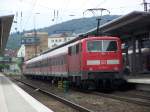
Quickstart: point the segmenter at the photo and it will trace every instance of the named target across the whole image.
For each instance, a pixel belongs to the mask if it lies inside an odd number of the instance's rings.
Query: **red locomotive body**
[[[76,40],[76,41],[65,44],[60,47],[53,49],[48,52],[44,53],[39,56],[29,60],[25,62],[23,72],[26,76],[30,76],[34,77],[36,76],[41,77],[64,78],[68,80],[74,84],[80,86],[80,85],[84,86],[86,83],[86,87],[88,87],[92,84],[92,85],[99,84],[99,82],[103,81],[103,79],[117,79],[122,75],[118,74],[122,71],[123,66],[122,61],[121,40],[117,37],[103,36],[101,37],[92,37],[84,38],[80,40]]]

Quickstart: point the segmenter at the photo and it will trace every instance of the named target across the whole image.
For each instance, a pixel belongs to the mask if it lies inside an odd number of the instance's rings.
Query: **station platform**
[[[137,75],[126,76],[125,79],[128,81],[126,82],[133,83],[138,83],[141,84],[139,83],[144,84],[150,84],[150,74],[145,75],[141,74]]]
[[[128,83],[135,84],[136,86],[136,88],[137,90],[150,91],[150,74],[145,74],[147,75],[143,74],[145,75],[142,74],[138,74],[140,75],[136,75],[126,76],[125,78]]]
[[[41,103],[35,99],[19,87],[10,80],[5,76],[1,73],[0,74],[0,112],[54,112],[48,108]]]

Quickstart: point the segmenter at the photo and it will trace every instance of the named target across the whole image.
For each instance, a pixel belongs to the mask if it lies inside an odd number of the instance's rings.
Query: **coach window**
[[[54,63],[53,63],[55,67],[56,65],[56,59],[54,57]]]
[[[32,68],[35,68],[35,63],[36,62],[32,63]]]
[[[51,63],[50,63],[52,67],[53,65],[53,59],[51,59]]]
[[[64,55],[64,64],[68,63],[67,62],[67,59]]]
[[[55,59],[55,66],[57,66],[57,59]]]
[[[48,59],[48,66],[52,65],[50,63],[50,59]]]
[[[68,55],[71,55],[71,47],[69,47],[68,50]]]
[[[53,57],[52,62],[53,66],[55,66],[55,59]]]
[[[31,63],[31,68],[33,68],[33,63]]]
[[[44,66],[47,66],[47,59],[45,59],[45,63]]]
[[[64,63],[64,56],[62,56],[61,59],[61,65],[65,64]]]
[[[43,60],[43,68],[45,65],[45,60]]]
[[[59,59],[62,59],[60,61],[60,65],[63,65],[63,56]]]
[[[42,60],[42,67],[44,67],[44,60]]]
[[[61,59],[57,58],[56,61],[56,65],[59,65],[59,60]]]
[[[53,66],[55,66],[55,59],[53,57],[52,63],[53,61]]]
[[[35,68],[37,64],[35,63],[34,62],[32,67]]]
[[[48,66],[48,61],[50,60],[46,59],[46,66]]]
[[[38,67],[40,67],[41,66],[41,62],[39,60]]]
[[[61,64],[60,63],[60,59],[61,58],[57,57],[57,65]]]
[[[47,59],[45,59],[45,63],[44,66],[47,66]]]
[[[80,53],[79,52],[79,44],[77,44],[76,47],[76,54]]]
[[[59,63],[59,59],[56,59],[56,67]]]
[[[39,67],[39,62],[36,62],[35,65],[37,67]]]

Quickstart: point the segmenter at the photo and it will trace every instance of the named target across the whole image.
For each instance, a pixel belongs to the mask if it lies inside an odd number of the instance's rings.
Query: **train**
[[[105,36],[89,36],[85,38],[75,39],[71,41],[59,46],[55,48],[44,52],[40,55],[24,62],[23,68],[23,72],[24,76],[34,78],[39,78],[55,80],[55,81],[62,80],[67,80],[71,86],[73,86],[86,89],[97,88],[113,88],[116,84],[122,80],[123,62],[122,52],[121,45],[121,41],[119,37]]]

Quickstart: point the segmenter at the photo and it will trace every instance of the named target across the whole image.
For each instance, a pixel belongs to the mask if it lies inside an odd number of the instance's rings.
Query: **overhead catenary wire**
[[[31,9],[31,11],[27,19],[26,20],[24,25],[23,24],[24,27],[22,28],[25,29],[23,28],[27,26],[25,25],[28,25],[28,23],[33,14],[34,7],[36,6],[37,0],[34,0],[33,5]]]

